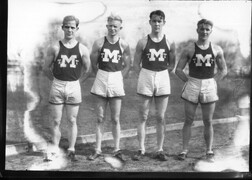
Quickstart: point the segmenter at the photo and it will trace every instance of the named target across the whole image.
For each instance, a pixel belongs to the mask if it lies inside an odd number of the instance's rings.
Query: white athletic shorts
[[[217,94],[217,84],[214,78],[206,79],[199,79],[191,77],[190,76],[188,80],[185,84],[182,90],[182,95],[180,96],[184,99],[194,103],[208,103],[217,101],[219,98]]]
[[[55,78],[54,79],[52,83],[50,92],[49,97],[49,103],[54,104],[62,104],[77,105],[81,103],[82,101],[81,89],[79,80],[75,81],[62,81]]]
[[[91,93],[102,97],[118,97],[125,96],[124,86],[122,73],[121,71],[111,72],[103,71],[105,70],[98,69],[98,71],[93,85],[91,89]]]
[[[138,82],[137,87],[137,93],[143,95],[151,97],[154,96],[162,96],[171,94],[170,79],[168,70],[158,71],[153,71],[146,69],[142,68],[139,74]]]

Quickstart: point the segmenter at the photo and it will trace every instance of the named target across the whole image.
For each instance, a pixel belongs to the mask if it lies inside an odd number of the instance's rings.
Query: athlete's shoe
[[[115,154],[112,156],[116,157],[121,160],[124,161],[123,157],[122,152],[123,151],[119,150],[113,153]]]
[[[180,154],[179,153],[177,157],[178,159],[179,160],[185,160],[187,157],[187,153],[189,153],[184,151],[182,152]]]
[[[163,151],[158,151],[155,158],[161,161],[167,161],[167,157]]]
[[[92,161],[101,156],[101,153],[95,152],[95,153],[89,156],[88,159],[89,160],[91,160]]]
[[[206,152],[206,160],[209,162],[214,162],[215,161],[214,156],[216,155],[212,152],[208,152],[207,154]]]
[[[138,150],[136,154],[132,157],[132,160],[137,161],[142,160],[144,158],[145,154],[141,152],[143,151],[139,150]]]
[[[73,151],[68,151],[68,158],[73,162],[74,162],[78,161],[75,156],[75,152]]]

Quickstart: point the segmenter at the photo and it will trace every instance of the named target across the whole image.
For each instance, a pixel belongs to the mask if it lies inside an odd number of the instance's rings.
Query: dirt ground
[[[157,173],[161,176],[173,177],[180,176],[181,172],[189,177],[195,173],[200,173],[200,175],[205,175],[200,171],[209,172],[235,172],[236,175],[241,176],[245,176],[239,172],[248,172],[249,156],[249,147],[248,145],[236,147],[233,143],[234,136],[237,126],[237,122],[218,124],[214,125],[214,140],[213,149],[216,155],[216,167],[213,169],[215,163],[209,164],[209,169],[204,163],[204,169],[195,169],[199,162],[204,162],[205,150],[203,135],[203,127],[196,127],[192,129],[192,135],[190,143],[190,152],[187,159],[184,161],[179,161],[176,157],[182,147],[182,137],[181,130],[167,131],[164,145],[164,149],[169,161],[161,162],[153,158],[156,146],[156,134],[148,134],[146,140],[146,157],[141,161],[133,161],[131,158],[133,154],[137,149],[138,145],[137,136],[121,139],[120,145],[123,152],[123,157],[125,160],[125,166],[121,169],[114,169],[101,157],[93,161],[87,160],[87,156],[92,153],[95,146],[94,143],[80,144],[76,144],[76,151],[78,162],[71,162],[64,160],[56,165],[51,162],[43,162],[43,154],[39,152],[29,152],[17,155],[6,157],[5,170],[11,170],[12,176],[21,171],[21,172],[34,173],[33,175],[36,176],[36,172],[42,173],[43,176],[57,176],[57,173],[51,173],[54,172],[64,172],[71,177],[93,177],[100,176],[100,173],[105,173],[114,172],[111,176],[116,177],[116,176],[137,177],[144,177],[147,172]],[[112,140],[102,142],[102,149],[104,154],[111,154],[113,147]],[[67,141],[61,141],[60,146],[63,150],[67,148]],[[235,158],[235,166],[230,166],[229,160]],[[250,177],[250,172],[245,174]],[[224,163],[220,166],[220,162]],[[71,171],[71,174],[66,173]],[[120,172],[119,174],[115,172]]]

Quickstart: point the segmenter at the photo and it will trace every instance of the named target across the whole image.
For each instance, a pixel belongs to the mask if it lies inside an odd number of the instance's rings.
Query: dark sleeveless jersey
[[[155,42],[151,39],[149,35],[148,34],[148,38],[146,46],[143,51],[141,59],[142,59],[142,67],[149,70],[156,71],[160,71],[165,70],[168,68],[169,62],[169,55],[170,51],[166,42],[165,34],[163,38],[160,42]]]
[[[108,41],[106,37],[105,36],[104,43],[101,49],[100,54],[98,57],[98,61],[97,61],[99,70],[100,69],[109,72],[113,72],[120,71],[123,69],[122,60],[122,51],[119,43],[120,39],[114,44],[112,44]]]
[[[60,80],[65,81],[74,81],[79,79],[81,75],[82,63],[81,55],[79,49],[79,42],[77,43],[75,47],[71,48],[70,49],[65,47],[61,41],[59,41],[60,47],[60,49],[57,57],[53,65],[53,73],[54,77]]]
[[[189,64],[189,76],[200,79],[204,79],[213,78],[214,74],[215,64],[215,59],[212,48],[211,43],[209,45],[208,49],[204,50],[200,49],[195,42],[195,52],[191,59],[190,63]]]

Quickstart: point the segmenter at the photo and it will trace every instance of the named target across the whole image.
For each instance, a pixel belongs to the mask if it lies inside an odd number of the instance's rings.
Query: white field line
[[[28,143],[19,143],[21,144],[7,145],[6,146],[6,156],[14,155],[17,154],[25,152],[29,149],[28,147]],[[81,135],[77,137],[76,145],[77,144],[88,143],[92,143],[96,141],[96,135],[94,134],[91,134],[87,135]],[[215,119],[212,121],[214,125],[215,124],[230,123],[238,121],[238,118],[236,117],[231,117],[229,118]],[[128,129],[130,130],[125,130],[121,131],[121,138],[131,137],[133,136],[137,136],[137,129]],[[170,124],[166,125],[166,131],[178,130],[182,129],[183,125],[183,123],[173,123],[175,124]],[[151,126],[146,128],[146,134],[151,134],[156,133],[156,129],[155,126]],[[113,138],[112,133],[110,132],[106,132],[103,136],[103,140],[112,140]],[[203,126],[203,121],[195,121],[192,127],[198,127]],[[35,146],[30,149],[36,150]]]
[[[91,135],[86,135],[78,136],[76,144],[77,143],[88,143],[95,142],[96,140],[96,135],[94,134],[89,134]],[[130,130],[125,130],[121,131],[121,138],[136,136],[137,134],[137,129],[128,129]],[[229,117],[231,118],[216,119],[212,121],[213,123],[214,124],[229,123],[237,121],[237,117]],[[170,124],[166,125],[166,131],[177,130],[183,129],[182,128],[184,123],[173,123],[175,124]],[[113,139],[112,132],[107,132],[103,134],[103,140],[111,140]],[[155,126],[151,126],[146,128],[146,134],[151,134],[156,133],[156,130]],[[196,127],[203,126],[203,121],[195,121],[192,127]]]

